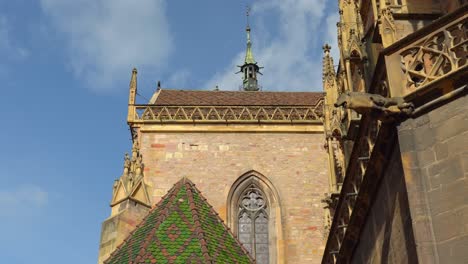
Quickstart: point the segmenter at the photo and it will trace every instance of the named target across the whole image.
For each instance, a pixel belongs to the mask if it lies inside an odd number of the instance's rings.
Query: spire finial
[[[130,89],[136,89],[137,83],[137,69],[135,68],[133,68],[130,82]]]
[[[246,11],[246,24],[247,46],[244,63],[240,68],[240,71],[237,73],[243,73],[243,91],[256,91],[260,90],[257,79],[257,74],[261,74],[259,70],[264,67],[259,67],[256,62],[254,58],[251,46],[252,46],[250,35],[251,30],[249,23],[250,12],[251,10],[249,6],[247,6]]]
[[[246,18],[247,26],[248,30],[250,28],[249,23],[249,21],[250,9],[251,11],[250,6],[247,5],[246,8]]]
[[[329,77],[334,77],[336,74],[334,69],[333,60],[332,56],[330,55],[331,47],[327,42],[322,48],[324,52],[323,63],[323,68],[322,72],[323,76],[323,81]]]
[[[255,62],[251,48],[251,44],[250,33],[251,30],[249,24],[250,8],[251,7],[247,6],[246,14],[247,22],[246,28],[247,38],[247,48],[245,60],[245,64],[254,64],[257,62]]]
[[[133,68],[130,82],[129,87],[129,94],[128,107],[127,122],[131,122],[134,120],[135,116],[135,110],[134,106],[136,102],[137,86],[137,69]]]
[[[327,43],[321,48],[323,49],[325,54],[329,54],[331,49],[331,46]]]

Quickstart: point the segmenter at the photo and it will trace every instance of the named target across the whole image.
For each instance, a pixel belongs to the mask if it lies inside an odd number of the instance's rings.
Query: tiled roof
[[[161,89],[155,96],[152,104],[164,106],[249,106],[314,106],[324,97],[324,93],[320,92],[266,92],[258,91],[254,92],[246,91],[210,91],[188,90],[171,90]]]
[[[192,182],[185,178],[177,182],[174,186],[148,214],[129,236],[111,255],[104,263],[108,264],[165,263],[253,263],[253,261],[238,240],[230,233],[225,225]]]

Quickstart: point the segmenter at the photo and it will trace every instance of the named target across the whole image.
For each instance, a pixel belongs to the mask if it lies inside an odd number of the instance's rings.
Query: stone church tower
[[[258,263],[319,263],[325,246],[326,216],[321,200],[329,190],[329,165],[327,152],[324,148],[324,127],[322,121],[323,116],[324,94],[319,92],[276,92],[262,91],[257,78],[261,68],[254,59],[250,37],[250,27],[247,27],[247,49],[244,64],[240,66],[243,82],[242,91],[223,91],[179,90],[158,88],[149,102],[137,105],[135,97],[137,93],[137,69],[133,70],[130,83],[127,121],[133,138],[132,155],[125,155],[123,173],[114,183],[110,217],[103,222],[98,263],[103,263],[116,248],[120,251],[135,239],[124,239],[134,230],[137,225],[155,206],[174,185],[185,177],[200,191],[234,236]],[[170,263],[175,263],[173,258],[168,257]]]

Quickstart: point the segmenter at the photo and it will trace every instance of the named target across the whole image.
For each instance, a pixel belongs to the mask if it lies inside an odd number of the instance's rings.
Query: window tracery
[[[268,227],[269,219],[267,201],[265,200],[265,196],[259,188],[254,184],[250,184],[243,192],[238,203],[238,233],[240,241],[256,260],[256,263],[260,264],[269,263],[269,248]]]

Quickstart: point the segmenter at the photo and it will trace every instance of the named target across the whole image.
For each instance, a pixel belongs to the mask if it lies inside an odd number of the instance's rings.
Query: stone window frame
[[[256,171],[252,170],[240,176],[231,186],[227,199],[227,222],[228,226],[236,237],[238,237],[238,217],[239,209],[238,202],[241,196],[247,188],[253,184],[264,194],[269,210],[268,236],[269,244],[269,257],[270,263],[284,263],[284,251],[281,215],[281,208],[280,199],[277,191],[270,180],[262,174]]]

